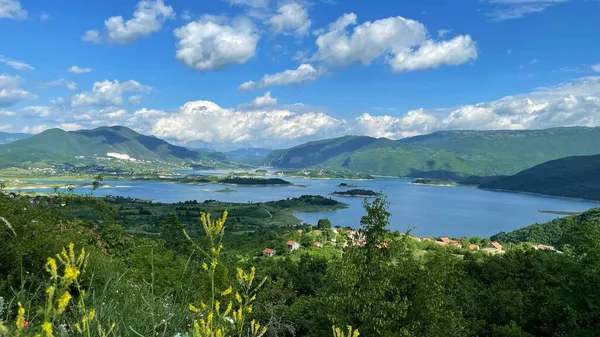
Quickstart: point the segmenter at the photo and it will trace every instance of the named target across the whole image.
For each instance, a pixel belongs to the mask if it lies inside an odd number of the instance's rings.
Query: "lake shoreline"
[[[484,188],[478,187],[476,187],[480,190],[495,192],[513,193],[529,195],[545,197],[560,199],[572,200],[577,201],[582,201],[600,204],[600,200],[588,199],[583,198],[571,197],[556,195],[545,194],[533,192],[513,190]]]

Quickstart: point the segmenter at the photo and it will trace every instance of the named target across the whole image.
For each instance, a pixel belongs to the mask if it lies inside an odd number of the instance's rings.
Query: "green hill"
[[[30,137],[32,136],[31,134],[19,133],[14,133],[0,132],[0,144],[5,144],[18,140]]]
[[[274,151],[265,159],[265,163],[282,168],[303,168],[314,167],[343,168],[361,171],[368,174],[453,179],[471,175],[484,176],[511,175],[549,160],[576,155],[600,154],[600,128],[571,127],[540,130],[479,131],[441,131],[426,135],[396,140],[381,138],[350,136],[307,143],[290,149]]]
[[[260,165],[264,160],[273,150],[262,148],[243,148],[235,150],[226,152],[226,156],[230,161],[243,164],[252,165]]]
[[[155,137],[142,135],[128,128],[119,126],[101,127],[92,130],[66,131],[59,129],[50,129],[31,137],[0,146],[0,157],[11,157],[19,163],[40,159],[51,160],[58,160],[71,159],[77,156],[83,156],[87,158],[92,158],[96,156],[106,157],[108,153],[114,153],[120,155],[126,155],[139,161],[196,161],[204,159],[216,160],[204,154],[186,149],[186,148],[170,144],[165,141]]]
[[[592,155],[590,156],[578,156],[570,157],[549,161],[518,173],[512,176],[504,177],[481,185],[480,188],[527,192],[558,196],[588,199],[593,200],[600,200],[600,155]]]
[[[593,208],[583,213],[562,218],[555,219],[549,222],[541,224],[535,224],[506,233],[502,232],[495,235],[490,238],[491,240],[506,243],[530,242],[561,247],[567,240],[569,235],[573,234],[574,230],[581,229],[583,225],[590,225],[597,228],[600,226],[600,208]]]

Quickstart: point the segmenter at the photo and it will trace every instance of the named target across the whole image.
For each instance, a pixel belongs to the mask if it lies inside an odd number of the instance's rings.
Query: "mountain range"
[[[133,158],[137,160],[148,161],[198,161],[203,160],[218,161],[205,153],[193,151],[180,146],[175,146],[155,137],[142,135],[128,128],[120,126],[102,127],[91,130],[65,131],[61,129],[50,129],[27,138],[14,141],[0,146],[0,166],[5,166],[13,163],[17,163],[54,160],[59,161],[69,160],[77,156],[91,157],[98,156],[105,157],[110,153],[117,156]]]
[[[547,161],[570,156],[600,154],[600,128],[576,127],[563,127],[541,130],[461,131],[440,131],[425,135],[396,140],[359,136],[349,136],[306,143],[289,149],[272,151],[264,161],[274,167],[298,169],[316,167],[351,169],[374,175],[424,177],[454,179],[467,176],[495,176],[512,175]]]
[[[0,132],[0,144],[6,144],[18,140],[30,137],[32,136],[31,134],[21,133],[14,133]]]

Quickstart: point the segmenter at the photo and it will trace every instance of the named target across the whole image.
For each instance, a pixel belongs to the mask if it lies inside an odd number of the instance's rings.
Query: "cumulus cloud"
[[[72,131],[84,129],[86,128],[82,125],[75,123],[63,123],[58,126],[58,127],[63,130],[68,131]]]
[[[188,66],[201,70],[220,69],[231,63],[243,64],[255,55],[258,41],[260,37],[255,27],[250,20],[243,18],[236,19],[231,22],[224,22],[213,17],[206,17],[197,21],[193,21],[175,30],[174,33],[178,41],[177,45],[176,58]]]
[[[108,42],[119,44],[130,44],[136,41],[138,38],[148,36],[152,33],[159,31],[166,20],[174,18],[175,14],[171,6],[166,6],[162,0],[142,0],[138,3],[136,11],[133,14],[133,18],[126,21],[122,16],[113,16],[104,21],[104,34],[102,35],[97,31],[93,30],[87,31],[82,40],[97,43],[101,42],[104,36]]]
[[[302,64],[296,69],[288,70],[278,73],[264,75],[259,81],[249,81],[245,82],[239,86],[239,90],[244,91],[249,91],[264,87],[288,85],[297,85],[316,80],[319,74],[319,72],[310,64]]]
[[[20,115],[28,117],[34,116],[41,117],[47,117],[51,115],[53,110],[52,107],[48,106],[28,106],[20,109]]]
[[[16,114],[14,111],[4,110],[0,110],[0,116],[12,117],[17,115]]]
[[[393,71],[399,72],[406,71],[420,70],[439,67],[445,65],[451,65],[449,66],[459,65],[477,58],[477,50],[474,42],[469,35],[463,36],[461,35],[451,40],[439,42],[429,40],[422,43],[417,51],[398,52],[389,62]]]
[[[23,20],[27,18],[28,14],[26,10],[22,8],[19,0],[0,0],[0,19],[4,18],[5,19]]]
[[[18,76],[13,76],[5,74],[0,74],[0,107],[6,107],[11,106],[16,103],[21,101],[37,99],[39,97],[37,95],[32,93],[25,90],[20,87],[23,82],[22,78]]]
[[[73,107],[90,106],[122,105],[123,94],[131,92],[145,93],[151,91],[153,87],[141,84],[137,81],[131,80],[121,83],[117,80],[113,81],[106,80],[99,82],[95,82],[91,92],[86,92],[75,95],[71,98],[71,103]]]
[[[592,66],[592,70],[596,72],[600,72],[600,63],[593,65]]]
[[[206,101],[196,101],[185,103],[178,111],[156,121],[151,133],[161,138],[172,139],[183,142],[196,141],[218,144],[275,145],[279,145],[293,141],[299,141],[313,137],[323,137],[328,134],[339,134],[343,132],[344,124],[339,120],[325,114],[315,112],[295,113],[285,109],[259,109],[251,111],[244,111],[223,108],[212,102]]]
[[[261,107],[271,105],[276,105],[277,103],[277,99],[271,96],[271,92],[267,91],[263,96],[256,97],[251,103],[252,106],[257,107]]]
[[[349,65],[353,63],[360,63],[366,66],[378,59],[383,57],[394,71],[407,71],[434,68],[444,65],[458,65],[477,58],[477,51],[475,43],[469,35],[460,35],[450,40],[435,41],[431,39],[425,26],[420,22],[398,16],[363,23],[358,26],[356,14],[350,13],[342,16],[324,31],[319,32],[316,42],[318,48],[317,52],[313,55],[312,60],[326,62],[333,65]],[[355,25],[351,33],[348,28]]]
[[[3,63],[9,66],[14,69],[19,70],[33,70],[36,69],[32,66],[24,62],[13,60],[8,59],[6,58],[2,55],[0,55],[0,63]]]
[[[89,73],[93,71],[95,69],[91,68],[83,68],[76,65],[72,66],[68,69],[69,72],[77,74]]]
[[[549,8],[562,3],[568,2],[570,0],[483,0],[495,6],[494,10],[488,14],[494,21],[499,21],[522,18],[534,13],[539,13],[544,11]]]
[[[265,22],[266,24],[270,25],[271,29],[274,34],[289,34],[304,35],[308,34],[312,22],[309,17],[307,8],[301,4],[296,2],[292,2],[288,3],[283,3],[278,7],[277,14],[274,15]]]
[[[60,79],[49,82],[41,84],[43,88],[54,87],[64,87],[68,89],[70,91],[75,91],[77,88],[77,83],[64,79]]]
[[[38,134],[48,129],[50,129],[50,127],[46,125],[36,125],[34,126],[24,126],[21,130],[20,132],[24,133],[33,134]]]
[[[586,77],[552,87],[539,88],[530,93],[504,97],[495,101],[462,106],[450,109],[438,109],[430,111],[418,110],[410,111],[401,117],[383,116],[373,116],[365,114],[357,119],[357,127],[366,134],[394,138],[398,138],[427,133],[438,130],[459,129],[473,129],[477,130],[494,129],[537,129],[564,126],[600,126],[600,77]]]

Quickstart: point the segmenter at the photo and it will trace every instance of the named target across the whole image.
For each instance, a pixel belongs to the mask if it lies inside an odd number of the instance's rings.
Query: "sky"
[[[222,149],[249,147],[283,148],[314,140],[351,134],[398,139],[441,130],[468,129],[536,129],[563,126],[600,126],[600,0],[249,0],[85,0],[0,0],[0,131],[34,133],[56,127],[69,131],[121,124],[181,145]]]

